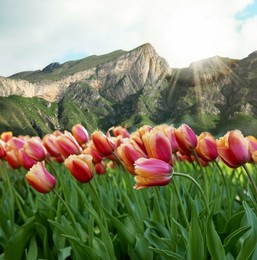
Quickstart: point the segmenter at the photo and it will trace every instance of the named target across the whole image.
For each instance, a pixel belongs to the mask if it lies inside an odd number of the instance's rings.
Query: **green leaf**
[[[166,258],[164,259],[180,260],[184,260],[184,257],[181,256],[176,253],[173,252],[169,250],[164,250],[151,247],[149,247],[150,249],[159,255],[163,256]]]
[[[168,230],[167,230],[165,226],[157,222],[150,220],[144,220],[144,224],[145,223],[147,227],[151,228],[157,231],[158,234],[166,238],[170,238],[170,234]]]
[[[189,251],[190,259],[205,259],[204,254],[204,248],[205,246],[202,234],[202,231],[199,224],[199,217],[197,213],[196,209],[194,205],[192,205],[192,209],[191,220],[189,230]]]
[[[27,244],[35,232],[34,229],[34,217],[30,217],[26,222],[23,226],[22,226],[14,233],[5,249],[5,260],[21,259],[25,250]]]
[[[177,246],[175,242],[169,239],[168,239],[161,237],[160,237],[152,232],[150,228],[147,228],[146,233],[145,231],[144,235],[146,238],[150,243],[152,245],[156,248],[163,249],[171,250],[173,251],[177,251]]]
[[[225,252],[219,236],[215,229],[211,216],[207,219],[206,228],[206,236],[207,246],[212,259],[217,260],[221,260],[226,259],[225,254]]]
[[[251,227],[247,226],[249,227],[245,226],[247,227],[242,227],[236,230],[228,236],[226,238],[224,241],[224,246],[226,253],[228,253],[232,246],[236,244],[237,241],[238,243],[238,239],[248,231]]]
[[[31,238],[29,245],[27,256],[27,260],[36,260],[38,255],[38,251],[37,244],[36,240],[35,235]]]
[[[139,259],[146,260],[144,259],[151,260],[153,257],[153,253],[149,248],[150,245],[148,240],[143,236],[139,234],[137,234],[136,238],[136,242],[134,250],[135,250],[136,254],[137,254]]]
[[[109,212],[110,211],[105,210],[105,212],[110,219],[111,220],[111,224],[117,229],[118,233],[121,238],[121,239],[124,243],[128,242],[131,247],[135,247],[134,246],[136,242],[135,234],[132,234],[128,228],[120,221]]]
[[[65,260],[66,258],[71,256],[71,248],[72,250],[71,246],[66,247],[61,249],[59,249],[60,254],[58,256],[58,260]]]
[[[241,238],[240,240],[241,244],[241,249],[238,255],[237,260],[242,260],[251,259],[251,255],[252,255],[256,247],[257,243],[257,218],[253,211],[252,210],[244,200],[243,205],[243,206],[245,210],[245,215],[242,221],[242,226],[251,227]]]

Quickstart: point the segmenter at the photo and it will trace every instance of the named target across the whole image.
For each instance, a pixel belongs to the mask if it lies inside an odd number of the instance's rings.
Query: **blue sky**
[[[160,56],[164,57],[173,68],[189,66],[191,62],[217,55],[240,59],[246,57],[252,52],[257,50],[257,0],[138,0],[47,0],[0,0],[0,76],[7,76],[21,71],[42,69],[51,62],[58,62],[62,63],[68,60],[80,59],[90,55],[101,55],[118,49],[131,50],[147,42],[152,44]]]

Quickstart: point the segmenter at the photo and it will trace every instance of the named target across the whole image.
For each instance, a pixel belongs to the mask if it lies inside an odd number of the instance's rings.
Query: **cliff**
[[[90,131],[98,127],[105,129],[113,125],[125,124],[129,127],[136,127],[145,123],[154,124],[166,122],[176,125],[185,122],[198,131],[209,130],[217,135],[233,128],[238,128],[247,133],[255,131],[257,124],[257,101],[256,87],[257,83],[257,51],[242,60],[236,60],[217,56],[191,63],[189,67],[180,69],[170,68],[167,62],[159,56],[150,44],[145,44],[130,51],[119,50],[105,55],[98,56],[94,55],[77,61],[70,61],[63,64],[55,63],[50,64],[41,70],[17,73],[9,78],[0,77],[0,106],[4,112],[0,121],[0,132],[15,128],[20,133],[30,129],[30,132],[43,134],[56,128],[68,129],[77,122],[83,123]],[[15,111],[24,117],[23,121],[11,114]],[[16,104],[18,99],[20,106]]]

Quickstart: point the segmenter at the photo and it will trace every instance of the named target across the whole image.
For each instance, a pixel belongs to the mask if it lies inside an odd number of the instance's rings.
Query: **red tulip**
[[[135,171],[136,175],[135,178],[136,184],[133,188],[138,189],[149,187],[156,186],[162,186],[167,185],[171,181],[173,168],[172,170],[172,168],[169,164],[161,160],[154,158],[147,159],[145,158],[139,158],[135,163]]]
[[[21,166],[27,170],[31,170],[30,169],[33,165],[37,163],[37,160],[34,159],[27,155],[27,154],[24,150],[24,148],[20,148],[22,149],[18,150],[18,157],[21,164]]]
[[[246,138],[249,144],[249,150],[252,156],[252,161],[257,162],[257,138],[253,136],[247,136]]]
[[[247,140],[239,130],[232,130],[218,140],[217,141],[217,145],[218,153],[223,162],[232,168],[235,168],[242,165],[246,163],[251,159],[251,155],[248,149],[248,142]]]
[[[72,134],[80,145],[86,144],[88,142],[89,138],[88,132],[87,131],[84,126],[80,124],[77,124],[73,126],[71,130]]]
[[[107,136],[100,131],[98,129],[91,134],[91,138],[94,145],[96,149],[100,154],[102,156],[108,156],[112,154],[114,152],[115,148],[115,144],[112,139],[108,136]]]
[[[191,154],[193,149],[197,146],[197,137],[193,130],[187,125],[186,124],[182,124],[179,128],[175,129],[175,136],[178,143],[179,149],[179,151],[183,154]]]
[[[71,155],[76,154],[80,154],[82,150],[82,149],[76,140],[69,131],[65,131],[64,134],[57,136],[56,141],[58,148],[59,151],[64,158],[68,158]]]
[[[57,143],[57,136],[53,134],[46,134],[43,138],[42,140],[43,144],[50,156],[57,157],[60,155],[59,147]]]
[[[93,165],[92,161],[92,157],[91,155],[81,154],[79,155],[70,155],[64,162],[65,167],[70,171],[70,172],[79,182],[84,183],[89,182],[93,177],[92,165]]]
[[[44,160],[46,158],[47,152],[46,148],[44,147],[43,143],[40,138],[34,137],[32,137],[25,142],[24,146],[24,150],[26,154],[35,160],[40,161]]]
[[[5,142],[9,141],[13,136],[13,133],[10,131],[6,131],[8,132],[2,132],[0,138],[2,140]]]
[[[45,166],[44,162],[37,162],[30,170],[25,176],[27,180],[32,187],[39,192],[43,193],[47,193],[54,189],[56,184],[56,180],[54,176],[49,173],[45,167]]]
[[[0,139],[0,159],[5,157],[6,155],[6,143]]]

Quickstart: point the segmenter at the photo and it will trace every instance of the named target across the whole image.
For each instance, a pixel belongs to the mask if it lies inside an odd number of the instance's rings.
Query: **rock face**
[[[89,130],[98,127],[105,129],[118,124],[125,124],[130,127],[136,127],[146,123],[152,124],[157,123],[173,123],[175,126],[182,123],[187,123],[197,131],[209,131],[219,134],[236,127],[247,133],[255,134],[257,125],[257,96],[256,92],[257,82],[257,51],[242,60],[236,60],[217,56],[191,63],[189,67],[180,69],[170,68],[167,62],[159,56],[150,44],[145,44],[128,52],[120,50],[109,54],[98,56],[91,56],[82,60],[67,62],[63,64],[55,63],[50,64],[40,71],[22,72],[14,75],[9,78],[0,77],[0,106],[9,112],[15,105],[12,95],[20,96],[19,102],[28,102],[25,98],[40,98],[45,101],[34,101],[34,108],[40,116],[36,121],[32,118],[31,109],[23,110],[25,122],[43,133],[57,128],[70,129],[72,125],[78,122],[83,123]],[[3,112],[3,119],[0,123],[0,131],[11,130],[15,126],[21,133],[25,127],[23,122],[16,122],[17,118],[8,125]],[[12,108],[8,107],[12,102]],[[41,116],[49,112],[46,116]]]

